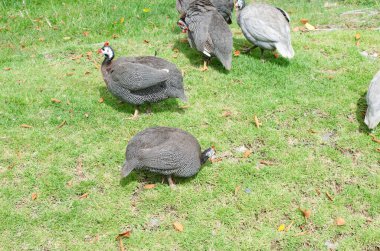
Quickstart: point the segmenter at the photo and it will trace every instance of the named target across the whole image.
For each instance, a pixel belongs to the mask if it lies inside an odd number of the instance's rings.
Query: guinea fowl
[[[187,9],[186,16],[178,21],[178,24],[183,31],[188,33],[188,39],[191,47],[196,49],[204,55],[204,65],[203,70],[208,70],[207,65],[212,56],[216,56],[223,65],[225,69],[230,70],[232,61],[232,34],[227,24],[223,20],[223,18],[209,0],[198,0],[190,3],[189,7]]]
[[[130,57],[121,57],[113,61],[115,55],[113,50],[107,41],[102,48],[97,51],[103,54],[105,58],[101,66],[101,71],[108,90],[121,101],[136,105],[135,112],[132,118],[135,119],[138,115],[138,105],[160,101],[169,98],[179,98],[186,103],[187,99],[183,87],[183,78],[181,73],[174,64],[160,58],[152,56]]]
[[[365,121],[365,122],[369,129],[374,129],[380,122],[380,72],[379,70],[371,82],[368,90],[366,98],[368,107],[366,112]]]
[[[233,0],[211,0],[211,3],[215,6],[218,11],[223,17],[228,24],[232,24],[232,14],[234,6],[234,4]],[[181,14],[181,18],[184,18],[186,11],[190,4],[190,3],[194,1],[195,0],[177,0],[176,3],[176,7],[177,11]]]
[[[196,174],[200,168],[209,158],[213,156],[215,152],[213,148],[209,148],[201,153],[201,148],[196,138],[189,133],[177,128],[163,127],[152,127],[144,130],[135,135],[129,142],[126,149],[126,160],[121,170],[121,176],[124,177],[128,176],[132,170],[147,170],[151,172],[158,173],[167,176],[168,182],[172,188],[175,186],[171,176],[184,177],[190,177]]]
[[[289,15],[284,10],[265,4],[260,4],[256,3],[246,6],[244,0],[237,0],[236,4],[237,10],[237,20],[238,24],[241,28],[244,35],[254,46],[245,51],[248,52],[258,46],[261,50],[261,57],[262,59],[264,50],[277,50],[284,58],[292,58],[294,55],[294,51],[291,44],[290,25],[289,26],[290,19]]]

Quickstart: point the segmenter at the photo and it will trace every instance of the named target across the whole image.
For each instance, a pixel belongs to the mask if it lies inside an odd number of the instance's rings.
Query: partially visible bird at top
[[[190,177],[196,174],[200,169],[201,165],[214,155],[215,151],[213,147],[207,149],[202,152],[199,144],[196,138],[189,133],[178,128],[162,127],[152,127],[144,130],[135,135],[128,143],[126,150],[126,160],[121,170],[121,174],[122,178],[128,176],[132,170],[146,170],[155,173],[165,175],[171,188],[175,186],[172,176],[183,177]]]
[[[230,70],[232,65],[232,34],[227,24],[223,21],[223,17],[218,13],[216,9],[209,0],[198,0],[192,2],[187,9],[186,16],[178,21],[178,24],[182,31],[188,33],[188,39],[191,47],[201,52],[204,58],[204,64],[202,70],[204,71],[208,69],[208,64],[212,57],[216,56],[222,64],[226,70]]]
[[[365,119],[364,121],[368,128],[372,130],[380,123],[380,72],[379,70],[372,80],[369,87],[366,97],[366,99],[368,107],[366,113]]]
[[[185,102],[188,100],[184,92],[183,82],[183,78],[181,73],[176,66],[168,61],[158,57],[150,56],[128,57],[121,57],[113,61],[115,55],[114,50],[110,47],[107,41],[97,52],[104,55],[104,60],[101,66],[101,71],[108,90],[121,101],[136,105],[134,114],[132,119],[138,118],[138,106],[143,104],[157,102],[169,98],[178,98]]]
[[[223,17],[228,24],[232,24],[232,14],[234,7],[234,1],[232,0],[211,0],[211,3],[215,6],[218,11]],[[179,13],[180,13],[182,19],[183,18],[185,17],[186,11],[189,6],[191,2],[196,1],[194,0],[176,0],[176,8]]]
[[[244,52],[248,52],[252,49],[259,47],[261,50],[261,59],[263,59],[264,50],[269,50],[273,51],[276,50],[285,58],[294,58],[294,51],[291,44],[290,25],[290,17],[284,10],[267,4],[254,3],[249,5],[246,5],[244,0],[237,0],[236,4],[237,20],[238,25],[241,27],[243,33],[247,40],[251,42],[253,46]]]

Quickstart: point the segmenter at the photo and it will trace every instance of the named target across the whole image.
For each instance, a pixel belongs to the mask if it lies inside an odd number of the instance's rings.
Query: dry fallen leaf
[[[257,128],[260,128],[261,124],[262,125],[259,121],[256,115],[254,117],[254,121]]]
[[[180,41],[182,43],[188,43],[188,39],[186,38],[181,38]]]
[[[11,70],[11,68],[9,67],[5,67],[4,70],[7,71]]]
[[[98,101],[99,103],[103,103],[104,102],[104,98],[102,97],[100,97]]]
[[[248,150],[250,149],[246,150],[243,154],[243,158],[247,158],[252,154],[252,150]]]
[[[156,185],[154,184],[146,184],[145,186],[144,184],[144,189],[151,189],[155,188]]]
[[[83,36],[87,37],[89,34],[89,32],[88,31],[84,31],[83,34]]]
[[[40,37],[39,40],[40,42],[44,42],[45,40],[45,38],[44,37]]]
[[[308,23],[306,23],[305,26],[306,29],[310,31],[317,29],[312,25]]]
[[[315,190],[318,196],[322,193],[319,191],[321,190],[317,189]]]
[[[66,73],[66,76],[73,76],[74,74],[74,72],[70,72]]]
[[[339,217],[337,217],[335,221],[335,223],[338,227],[339,226],[345,225],[345,220],[343,218]]]
[[[271,166],[275,164],[276,163],[270,162],[272,161],[260,160],[259,163],[264,165]]]
[[[292,226],[294,222],[292,221],[285,229],[286,232],[288,232]]]
[[[59,128],[63,127],[63,126],[67,123],[65,119],[64,121],[59,124],[58,127]]]
[[[67,187],[72,187],[73,183],[73,181],[71,180],[66,183]]]
[[[182,224],[178,222],[174,222],[173,225],[174,229],[180,232],[181,232],[185,229],[184,228]]]
[[[83,172],[83,162],[81,157],[78,157],[76,167],[76,175],[81,178],[85,178],[85,176]]]
[[[380,148],[377,148],[376,151],[379,152],[380,152]]]
[[[298,26],[294,28],[293,27],[293,32],[298,32],[300,29]]]
[[[228,117],[232,115],[232,112],[228,110],[225,110],[222,114],[223,117]]]
[[[285,230],[285,225],[283,224],[281,224],[278,228],[277,230],[280,232]]]
[[[329,200],[332,201],[334,200],[332,196],[327,192],[325,193]]]
[[[293,234],[294,237],[301,236],[308,234],[308,231],[304,231],[306,232],[301,232],[294,235]]]
[[[356,33],[355,38],[357,40],[359,40],[361,37],[362,36],[358,33]]]
[[[32,126],[25,124],[21,124],[21,127],[24,128],[32,128]]]
[[[239,50],[235,50],[234,53],[235,58],[236,57],[240,56],[240,51]]]
[[[131,234],[131,231],[128,231],[118,234],[118,236],[116,236],[116,239],[118,239],[122,237],[124,237],[129,238]]]
[[[148,44],[150,41],[148,40],[144,40],[144,43]]]
[[[375,139],[377,138],[372,134],[370,134],[372,141],[377,142],[375,143],[380,143],[380,140],[379,139]]]
[[[88,197],[89,193],[85,193],[83,194],[78,198],[80,199],[84,199]]]
[[[309,209],[303,209],[299,208],[299,209],[303,214],[303,215],[305,218],[306,219],[310,218],[311,214],[311,210]]]
[[[224,159],[220,157],[221,158],[212,158],[210,159],[211,163],[215,163],[220,162]]]
[[[112,37],[114,39],[118,38],[120,36],[116,34],[113,34]]]
[[[300,21],[301,23],[305,25],[307,22],[308,24],[308,19],[302,18]]]
[[[236,196],[241,189],[241,188],[240,184],[239,186],[235,187],[234,195]]]
[[[277,53],[275,53],[273,54],[276,59],[279,58],[279,54]]]
[[[54,103],[61,103],[61,100],[55,98],[51,98],[51,101]]]
[[[190,108],[190,105],[184,105],[179,107],[181,109],[186,109]]]
[[[32,197],[31,195],[32,200],[36,200],[38,196],[37,193],[32,193]]]

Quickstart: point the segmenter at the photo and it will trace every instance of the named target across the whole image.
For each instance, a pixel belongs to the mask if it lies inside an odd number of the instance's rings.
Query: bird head
[[[107,60],[112,60],[114,57],[114,53],[113,49],[109,46],[109,42],[105,42],[103,47],[99,49],[98,48],[98,53],[101,54],[103,54]]]
[[[245,1],[243,0],[236,0],[235,7],[236,9],[240,10],[244,8],[245,6]]]
[[[177,23],[177,24],[184,34],[185,33],[188,31],[188,27],[184,19],[182,17]]]

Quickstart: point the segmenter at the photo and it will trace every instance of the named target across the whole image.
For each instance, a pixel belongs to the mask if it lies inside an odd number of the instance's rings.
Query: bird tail
[[[276,48],[279,53],[285,58],[289,58],[289,59],[294,57],[294,51],[291,44],[291,43],[290,39],[289,41],[276,43]]]
[[[135,167],[136,166],[131,163],[127,161],[125,161],[121,170],[121,176],[122,178],[127,177],[130,173]]]

